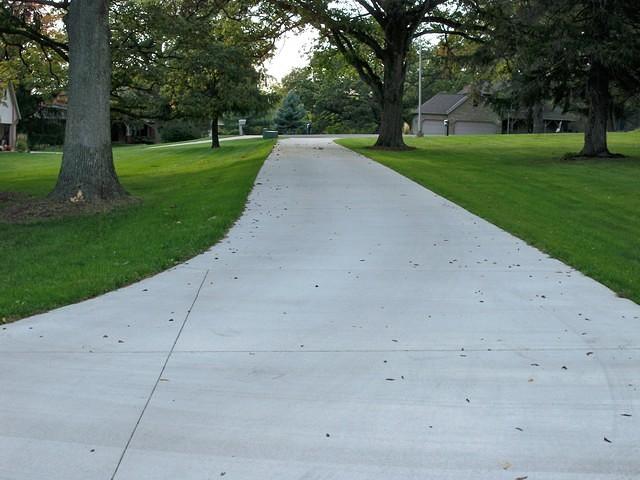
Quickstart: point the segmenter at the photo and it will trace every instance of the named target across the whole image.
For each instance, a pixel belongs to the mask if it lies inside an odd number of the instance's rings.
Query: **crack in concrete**
[[[126,454],[136,432],[155,392],[164,373],[168,363],[174,351],[176,345],[195,305],[209,273],[207,269],[202,280],[192,303],[187,312],[170,350],[167,355],[159,374],[138,418],[121,454],[113,473],[110,479],[114,480],[117,474]],[[118,352],[122,354],[126,352]]]

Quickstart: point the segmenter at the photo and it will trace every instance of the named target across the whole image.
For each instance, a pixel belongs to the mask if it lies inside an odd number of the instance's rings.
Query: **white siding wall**
[[[14,113],[14,109],[7,89],[4,93],[0,102],[0,123],[5,124],[11,124],[15,122]]]

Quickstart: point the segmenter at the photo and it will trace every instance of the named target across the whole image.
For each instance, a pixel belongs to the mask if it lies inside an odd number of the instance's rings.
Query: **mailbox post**
[[[443,121],[445,133],[446,136],[449,136],[449,121],[450,120],[446,119]]]
[[[243,128],[246,124],[247,120],[245,119],[239,119],[238,121],[239,131],[239,135],[242,136],[244,135],[244,128]]]

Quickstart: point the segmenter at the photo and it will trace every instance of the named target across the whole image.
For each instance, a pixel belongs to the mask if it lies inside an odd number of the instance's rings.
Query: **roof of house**
[[[446,115],[462,103],[467,99],[467,95],[463,94],[456,94],[438,93],[422,105],[421,110],[421,114],[429,114]]]

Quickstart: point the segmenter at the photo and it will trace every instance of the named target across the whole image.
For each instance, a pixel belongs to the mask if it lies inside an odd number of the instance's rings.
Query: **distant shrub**
[[[325,128],[325,132],[329,134],[335,134],[346,133],[345,130],[344,126],[341,124],[335,124],[331,125],[327,125]]]
[[[27,152],[29,149],[28,138],[26,134],[18,134],[16,140],[16,142],[15,149],[20,152]]]
[[[184,124],[178,124],[174,125],[168,125],[163,127],[160,132],[163,142],[176,142],[197,139],[199,137],[192,127],[188,125]]]
[[[272,115],[267,114],[258,116],[251,114],[241,116],[237,115],[225,116],[223,119],[225,123],[218,128],[221,135],[239,135],[238,118],[245,118],[247,121],[243,129],[244,135],[261,135],[264,129],[274,129]]]
[[[29,146],[30,150],[41,150],[46,149],[51,146],[62,146],[64,142],[65,130],[65,126],[64,122],[37,118],[31,118],[23,121],[19,126],[22,130],[22,132],[28,135]]]

